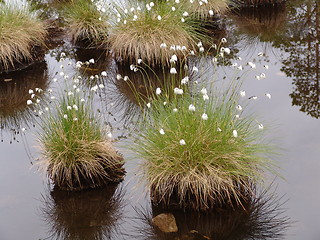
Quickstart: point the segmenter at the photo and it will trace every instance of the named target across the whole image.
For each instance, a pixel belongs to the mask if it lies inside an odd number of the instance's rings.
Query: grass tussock
[[[55,110],[56,112],[45,116],[42,126],[42,133],[39,140],[42,144],[43,156],[43,162],[47,167],[47,173],[49,177],[58,188],[69,190],[79,190],[87,188],[94,188],[102,186],[110,182],[118,182],[122,180],[125,172],[123,168],[123,158],[113,147],[111,141],[107,140],[106,134],[102,127],[100,122],[97,117],[93,114],[92,105],[90,102],[90,97],[81,97],[78,92],[73,95],[61,96]]]
[[[193,13],[197,16],[201,18],[206,18],[225,13],[229,8],[228,6],[230,1],[228,0],[215,0],[195,1],[183,0],[182,2],[185,6],[188,12]]]
[[[39,46],[43,44],[45,37],[47,33],[45,26],[27,6],[16,6],[12,5],[0,4],[0,70],[6,70],[13,66],[17,62],[32,61],[35,57],[35,46]]]
[[[194,49],[195,41],[199,40],[200,35],[195,26],[199,26],[191,16],[183,16],[184,9],[179,5],[175,6],[176,10],[172,12],[173,2],[168,2],[156,2],[154,6],[144,6],[140,9],[134,8],[130,10],[119,8],[117,13],[118,18],[110,35],[110,47],[116,58],[125,62],[135,63],[137,59],[141,59],[150,65],[155,65],[163,63],[167,63],[173,52],[182,58]],[[176,46],[175,50],[172,50],[171,46]],[[163,43],[165,46],[160,47]]]
[[[142,166],[142,172],[149,185],[153,204],[167,207],[190,208],[198,210],[205,210],[221,204],[241,204],[241,199],[245,198],[253,192],[252,188],[262,179],[262,172],[266,170],[272,170],[272,163],[261,154],[271,149],[260,141],[263,130],[259,129],[256,121],[251,116],[238,118],[237,105],[238,95],[234,88],[226,93],[210,95],[210,99],[203,89],[200,93],[176,95],[177,97],[169,100],[166,93],[161,93],[158,100],[152,101],[148,113],[147,122],[135,148],[137,153],[145,160]]]
[[[94,47],[105,47],[107,43],[108,33],[110,26],[107,21],[109,15],[100,13],[92,1],[82,0],[74,0],[67,4],[64,9],[65,15],[65,19],[68,33],[69,33],[72,39],[73,43],[87,43],[87,45]]]

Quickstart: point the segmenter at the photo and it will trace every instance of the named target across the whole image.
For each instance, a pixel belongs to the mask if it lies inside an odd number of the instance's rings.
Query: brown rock
[[[170,213],[163,213],[158,215],[152,219],[152,223],[156,226],[163,232],[169,233],[172,232],[177,232],[178,230],[178,229],[174,215]]]

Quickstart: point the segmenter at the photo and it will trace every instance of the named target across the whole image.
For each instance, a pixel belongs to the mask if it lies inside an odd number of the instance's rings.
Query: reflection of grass
[[[108,36],[109,26],[106,15],[102,15],[97,9],[94,3],[90,1],[84,0],[75,0],[65,5],[64,12],[65,10],[67,25],[69,32],[72,37],[74,43],[84,42],[88,41],[89,45],[98,46],[105,46],[107,37]],[[98,19],[101,18],[101,20]]]
[[[139,226],[138,230],[140,235],[149,240],[156,239],[164,239],[168,240],[179,239],[208,239],[231,240],[258,239],[265,240],[269,239],[278,240],[283,239],[284,234],[291,224],[290,219],[284,215],[283,203],[282,199],[277,197],[276,195],[265,190],[264,192],[256,192],[256,195],[244,202],[242,206],[235,207],[225,206],[221,208],[217,208],[211,211],[201,213],[193,211],[187,211],[177,210],[171,211],[175,217],[179,231],[176,233],[163,233],[156,227],[152,225],[151,218],[163,212],[167,212],[167,210],[155,207],[152,208],[152,213],[150,210],[146,212],[141,210],[137,210],[139,217],[145,222],[145,227]]]
[[[4,73],[0,75],[0,122],[1,128],[10,129],[20,128],[20,125],[25,125],[22,127],[28,127],[31,123],[31,119],[33,119],[35,114],[33,113],[34,107],[32,106],[27,107],[27,100],[30,99],[30,95],[27,90],[31,89],[40,88],[44,90],[47,88],[47,67],[45,63],[38,63],[40,64],[33,65],[21,71],[12,72],[8,73]],[[7,80],[8,82],[4,81]]]
[[[39,46],[44,40],[46,34],[46,30],[42,22],[31,12],[27,6],[20,6],[0,4],[0,70],[6,70],[14,65],[16,62],[31,61],[35,58],[34,54],[35,46]]]
[[[173,12],[171,8],[175,5],[171,2],[165,2],[157,1],[154,6],[149,6],[149,10],[144,7],[140,10],[136,9],[125,14],[125,10],[119,8],[119,22],[116,23],[110,35],[110,47],[116,56],[126,62],[134,63],[137,59],[141,58],[150,65],[161,63],[166,63],[172,54],[173,51],[169,49],[171,45],[177,45],[186,47],[187,50],[183,51],[176,51],[181,56],[185,55],[194,48],[194,41],[200,38],[196,28],[199,25],[190,17],[185,17],[185,21],[180,21],[183,16],[183,8],[178,4]],[[159,48],[162,43],[166,44],[167,48]]]
[[[56,239],[62,239],[69,240],[73,239],[94,240],[111,239],[113,233],[117,231],[117,225],[122,215],[123,199],[123,193],[121,189],[116,190],[117,186],[116,184],[112,184],[101,189],[89,190],[77,192],[67,192],[54,189],[48,197],[44,198],[44,205],[42,209],[44,220],[50,227],[50,236]]]
[[[165,207],[178,207],[204,210],[220,204],[241,204],[241,199],[252,193],[252,186],[261,179],[263,170],[270,170],[271,164],[261,153],[267,152],[269,147],[261,143],[261,131],[251,116],[236,118],[239,113],[237,109],[238,94],[236,92],[237,88],[232,87],[227,92],[221,95],[214,93],[212,96],[205,94],[204,90],[200,93],[178,95],[170,100],[164,92],[157,100],[151,102],[151,106],[148,112],[148,116],[151,120],[144,125],[144,129],[134,148],[145,160],[142,166],[142,170],[151,190],[151,199],[155,205],[159,204]],[[164,100],[167,104],[163,104]]]
[[[108,182],[117,182],[123,180],[124,171],[122,167],[122,158],[112,146],[110,141],[106,140],[105,132],[102,128],[101,123],[93,113],[90,97],[82,95],[75,91],[70,93],[60,96],[55,106],[54,112],[44,116],[41,126],[42,130],[39,139],[43,146],[43,154],[44,161],[48,166],[47,171],[49,176],[57,187],[64,189],[73,190],[98,187],[104,185]]]
[[[285,2],[284,0],[237,0],[235,1],[238,5],[243,6],[247,6],[254,7],[266,5],[270,5],[270,6],[279,4]]]
[[[114,84],[117,90],[117,94],[114,98],[114,108],[120,110],[115,110],[118,112],[123,111],[124,115],[123,119],[126,124],[132,122],[137,123],[141,119],[142,111],[145,107],[145,102],[151,101],[156,95],[156,90],[158,87],[162,89],[171,89],[173,85],[177,85],[181,78],[179,78],[181,74],[186,74],[186,72],[181,73],[177,74],[178,76],[169,74],[169,69],[165,67],[160,68],[151,69],[143,63],[140,65],[136,65],[138,72],[133,71],[127,66],[118,65],[118,72],[122,78],[118,79],[114,78]],[[128,80],[124,80],[127,76]]]
[[[284,29],[286,21],[286,14],[285,5],[283,4],[272,7],[244,8],[240,8],[239,10],[235,10],[234,14],[231,16],[234,20],[238,27],[240,32],[245,33],[248,37],[248,39],[257,37],[263,42],[273,42],[276,37],[281,34]]]
[[[91,49],[77,48],[75,54],[75,60],[78,61],[82,62],[81,66],[78,71],[81,73],[82,79],[81,83],[82,82],[90,88],[96,85],[103,83],[104,78],[108,78],[112,69],[111,70],[112,64],[112,59],[110,55],[106,50],[98,49]],[[94,59],[94,64],[86,64],[90,59]],[[108,72],[107,76],[101,76],[101,72],[104,72],[102,71],[106,71]]]

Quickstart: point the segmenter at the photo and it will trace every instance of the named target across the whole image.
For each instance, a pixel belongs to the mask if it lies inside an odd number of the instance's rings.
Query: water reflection
[[[173,95],[173,89],[176,87],[181,87],[181,79],[187,76],[187,71],[181,67],[181,70],[177,67],[178,74],[170,74],[170,68],[165,67],[152,69],[143,64],[138,66],[137,67],[137,71],[130,69],[130,67],[126,65],[118,65],[118,74],[122,77],[113,78],[113,83],[116,87],[117,91],[113,93],[113,107],[116,113],[123,112],[121,120],[127,125],[128,123],[135,122],[141,117],[141,110],[146,109],[147,107],[146,103],[151,102],[156,94],[156,89],[159,88],[162,90],[162,94]]]
[[[100,49],[94,49],[76,48],[75,52],[74,57],[76,61],[80,61],[84,63],[88,62],[90,59],[94,59],[94,64],[83,64],[79,69],[79,73],[80,71],[82,77],[82,81],[86,86],[90,88],[95,85],[104,84],[111,78],[115,77],[115,73],[116,69],[115,64],[111,56],[108,51]],[[106,71],[106,76],[101,75],[102,71]]]
[[[305,112],[312,117],[319,118],[320,114],[320,88],[319,84],[320,78],[320,47],[319,43],[320,35],[320,10],[318,1],[308,0],[310,1],[300,1],[299,6],[291,9],[290,19],[288,20],[289,34],[286,40],[278,43],[278,46],[289,55],[282,62],[283,66],[281,69],[287,76],[293,79],[294,90],[290,95],[292,99],[292,105],[300,106],[300,111]]]
[[[42,63],[35,64],[22,71],[18,71],[7,73],[0,74],[0,120],[1,132],[4,130],[11,131],[14,135],[19,133],[20,128],[26,128],[33,124],[33,120],[35,116],[34,112],[34,105],[27,106],[27,100],[30,99],[29,89],[33,89],[35,92],[35,88],[40,88],[44,90],[48,87],[48,75],[47,66],[45,62],[40,62]]]
[[[167,211],[154,207],[151,212],[146,212],[139,210],[137,212],[145,224],[145,228],[138,230],[140,236],[144,239],[164,239],[168,240],[172,239],[191,240],[209,239],[216,240],[229,240],[252,239],[260,240],[273,239],[283,239],[287,228],[290,227],[290,219],[284,215],[284,209],[282,209],[283,202],[281,198],[277,198],[274,193],[270,193],[266,190],[250,200],[242,207],[232,208],[228,207],[224,208],[218,208],[211,212],[199,213],[196,212],[170,211],[175,216],[178,228],[178,233],[166,233],[162,232],[152,224],[151,219],[159,214]]]
[[[242,35],[241,37],[245,42],[247,47],[252,47],[252,45],[256,45],[261,42],[268,42],[273,43],[277,39],[281,38],[285,30],[287,18],[287,12],[285,4],[279,4],[275,6],[263,7],[256,7],[254,8],[246,7],[234,10],[230,16],[233,23],[238,27],[235,30],[237,33]]]
[[[50,235],[47,239],[80,240],[94,240],[111,239],[113,234],[119,231],[118,226],[123,213],[124,202],[123,201],[123,192],[121,188],[117,188],[119,184],[111,184],[106,187],[101,189],[97,189],[75,192],[69,192],[53,189],[50,194],[44,197],[44,204],[41,210],[44,220],[49,227],[49,231]]]

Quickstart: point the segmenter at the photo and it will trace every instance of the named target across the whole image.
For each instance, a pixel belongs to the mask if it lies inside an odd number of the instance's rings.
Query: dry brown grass
[[[1,5],[0,6],[0,69],[2,68],[5,70],[12,66],[17,62],[32,61],[34,57],[33,52],[36,46],[42,45],[43,42],[47,33],[46,29],[43,23],[38,19],[26,8],[21,7],[15,8],[11,6]]]
[[[194,47],[200,36],[198,29],[196,27],[200,27],[195,21],[190,18],[186,18],[184,23],[181,21],[182,13],[178,8],[175,12],[172,11],[170,6],[165,2],[157,2],[150,12],[144,8],[140,11],[134,11],[127,14],[122,14],[119,22],[116,23],[110,34],[109,40],[111,49],[118,60],[131,63],[136,62],[136,60],[140,58],[149,65],[157,65],[163,63],[168,63],[170,57],[174,54],[181,58],[186,55],[192,50],[197,51]],[[170,46],[185,46],[186,50],[182,51],[180,50],[176,51],[170,50]],[[167,48],[159,48],[162,43],[166,44]],[[138,19],[134,20],[134,15],[136,15]],[[160,21],[157,16],[162,16]]]
[[[195,13],[198,17],[205,18],[212,16],[209,12],[210,10],[213,11],[214,15],[217,15],[225,13],[229,9],[228,5],[230,1],[228,0],[208,0],[207,3],[203,2],[202,3],[204,4],[200,5],[198,1],[195,1],[192,3],[191,4],[189,0],[184,0],[183,3],[184,4],[185,4],[188,11],[189,12]]]
[[[83,0],[74,0],[67,4],[64,10],[66,14],[67,32],[71,37],[74,44],[84,43],[85,44],[94,47],[106,47],[107,41],[108,33],[110,26],[107,22],[107,16],[102,14],[97,10],[95,5],[91,1]],[[101,20],[98,20],[100,16]]]
[[[52,152],[48,152],[43,155],[50,160],[47,170],[47,174],[57,187],[64,190],[80,190],[88,188],[95,188],[103,186],[110,182],[118,182],[122,181],[125,172],[123,168],[123,158],[112,146],[110,141],[97,142],[93,141],[90,142],[78,139],[78,143],[80,147],[76,149],[78,157],[72,161],[60,161],[60,159],[50,159],[52,156]],[[55,155],[59,155],[58,151]]]
[[[168,48],[172,45],[186,46],[188,50],[193,49],[193,38],[183,29],[179,28],[175,28],[175,24],[170,24],[156,25],[152,24],[148,25],[143,22],[139,23],[135,23],[130,26],[129,24],[115,29],[109,39],[111,48],[116,58],[120,59],[126,62],[133,63],[140,58],[151,65],[156,65],[167,62],[174,53],[180,58],[187,54],[181,51],[175,52]],[[168,47],[166,48],[160,48],[161,43],[166,43]]]

